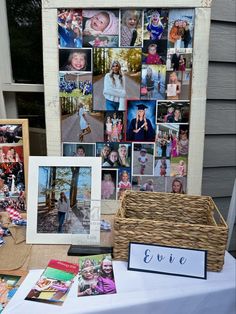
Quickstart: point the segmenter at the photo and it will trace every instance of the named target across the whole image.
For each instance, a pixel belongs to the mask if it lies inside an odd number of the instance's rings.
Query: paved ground
[[[153,155],[150,154],[146,154],[146,155],[148,159],[148,163],[147,161],[146,166],[144,170],[144,175],[153,175],[154,169],[154,159]],[[140,165],[138,161],[138,156],[139,158],[140,152],[138,151],[134,151],[133,160],[133,175],[140,175]]]
[[[79,142],[79,135],[81,132],[78,113],[77,115],[77,113],[73,115],[68,117],[62,121],[62,142]],[[91,143],[103,141],[104,137],[104,126],[101,117],[94,115],[88,113],[87,116],[88,121],[90,125],[92,132],[84,137],[84,142]]]
[[[96,81],[93,86],[94,91],[93,108],[95,110],[105,110],[105,99],[103,95],[104,81],[103,76],[102,78]],[[128,76],[126,75],[125,79],[126,83],[126,91],[129,99],[139,99],[140,97],[140,84],[137,83],[132,79]]]

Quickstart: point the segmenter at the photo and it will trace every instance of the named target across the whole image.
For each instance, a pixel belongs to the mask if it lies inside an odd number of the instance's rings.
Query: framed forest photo
[[[29,141],[28,120],[24,119],[0,119],[0,213],[7,213],[10,222],[17,224],[25,224],[26,216],[26,200],[27,188],[28,168],[29,146]]]
[[[87,156],[101,156],[101,192],[104,209],[108,203],[115,209],[125,190],[130,189],[141,191],[157,191],[178,193],[201,194],[206,96],[210,14],[212,1],[192,0],[173,1],[169,2],[160,0],[153,6],[147,0],[128,4],[123,0],[118,5],[113,1],[101,1],[81,3],[81,1],[49,0],[43,2],[43,36],[47,137],[48,155],[77,155],[76,149],[84,150]],[[70,143],[75,146],[68,148]]]
[[[100,158],[93,157],[89,157],[85,159],[68,157],[30,157],[29,162],[29,191],[28,206],[31,210],[28,214],[27,239],[27,243],[69,244],[91,244],[96,245],[100,243],[100,191],[101,187],[100,164]]]

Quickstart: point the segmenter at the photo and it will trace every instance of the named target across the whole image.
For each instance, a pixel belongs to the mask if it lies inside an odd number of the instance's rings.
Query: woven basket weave
[[[198,249],[203,249],[208,251],[207,258],[207,270],[214,271],[220,271],[224,263],[224,257],[228,234],[228,229],[227,225],[216,206],[211,197],[205,196],[194,196],[179,194],[151,192],[144,192],[126,191],[122,200],[121,205],[115,217],[114,231],[115,233],[113,253],[115,259],[128,260],[128,246],[130,241],[180,247]]]

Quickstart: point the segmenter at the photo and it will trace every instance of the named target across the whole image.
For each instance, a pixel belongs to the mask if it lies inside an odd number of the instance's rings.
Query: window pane
[[[41,11],[41,0],[7,0],[6,2],[7,6],[8,22],[10,37],[10,43],[13,77],[16,83],[43,83],[43,72],[42,49],[42,34]]]
[[[16,93],[16,99],[18,115],[19,118],[25,118],[29,119],[29,126],[35,128],[45,128],[45,121],[44,100],[44,94],[42,93]]]

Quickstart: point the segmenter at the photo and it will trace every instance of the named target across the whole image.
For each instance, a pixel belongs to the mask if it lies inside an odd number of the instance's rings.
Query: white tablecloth
[[[235,314],[236,305],[235,302],[235,277],[235,260],[230,254],[226,252],[224,269],[220,272],[207,272],[207,280],[182,277],[131,271],[127,271],[127,263],[116,261],[114,263],[114,268],[117,290],[117,294],[111,295],[90,296],[77,298],[77,279],[74,283],[63,305],[59,306],[24,300],[25,297],[41,275],[42,270],[34,270],[30,271],[24,282],[3,312],[3,314],[61,314],[89,314],[105,314],[109,313],[114,314],[198,314]]]

